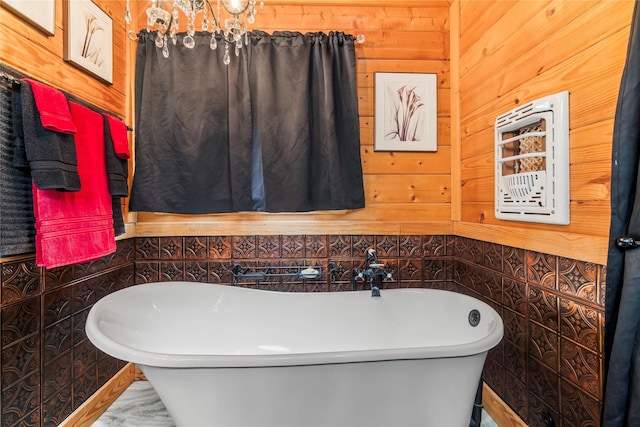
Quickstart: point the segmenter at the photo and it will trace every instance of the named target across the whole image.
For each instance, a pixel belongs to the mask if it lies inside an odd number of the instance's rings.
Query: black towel
[[[39,113],[36,107],[31,87],[26,81],[20,85],[22,109],[22,117],[24,136],[24,144],[26,155],[31,171],[31,176],[38,189],[53,189],[63,191],[79,191],[81,184],[77,169],[77,162],[75,142],[73,135],[48,130],[43,127]]]
[[[22,114],[22,108],[21,93],[18,87],[16,87],[11,91],[12,113],[13,147],[14,147],[12,161],[13,166],[29,174],[29,163],[27,159],[24,143],[24,136]]]
[[[29,253],[35,251],[35,220],[33,210],[33,202],[31,188],[32,183],[28,168],[14,168],[14,159],[19,158],[15,152],[20,149],[16,145],[21,146],[24,152],[24,145],[20,136],[22,132],[21,121],[15,127],[13,122],[14,110],[21,112],[20,94],[18,88],[0,84],[0,257]],[[11,95],[18,93],[16,97]]]
[[[127,181],[128,175],[128,160],[120,158],[116,154],[110,128],[109,122],[106,116],[104,114],[104,130],[105,156],[108,186],[111,196],[128,197],[128,185]]]
[[[114,232],[116,237],[125,234],[126,230],[123,218],[121,201],[121,197],[112,197],[112,210],[113,224]]]
[[[112,197],[112,203],[113,221],[115,236],[119,236],[125,233],[125,228],[122,211],[121,198],[128,196],[128,160],[117,157],[114,147],[109,121],[105,115],[103,115],[104,121],[104,127],[105,157],[107,176],[108,189]]]

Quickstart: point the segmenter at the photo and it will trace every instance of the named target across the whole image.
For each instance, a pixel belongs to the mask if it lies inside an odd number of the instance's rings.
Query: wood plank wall
[[[66,4],[61,0],[55,0],[55,24],[54,35],[48,35],[40,31],[7,8],[5,3],[0,3],[0,63],[24,74],[74,95],[87,102],[123,118],[129,125],[133,106],[133,87],[129,78],[130,63],[135,47],[127,38],[124,28],[125,24],[123,19],[125,0],[94,0],[94,2],[113,19],[113,83],[108,85],[63,59],[64,47],[65,10]],[[123,207],[126,213],[126,201],[123,200]]]
[[[329,31],[336,30],[365,35],[366,43],[357,47],[363,169],[367,207],[361,210],[296,214],[270,214],[248,213],[221,215],[185,216],[144,213],[129,216],[135,235],[272,234],[351,232],[374,234],[450,233],[605,264],[608,229],[611,137],[617,91],[626,52],[633,0],[578,1],[552,0],[529,1],[425,0],[388,2],[357,0],[346,3],[333,0],[270,0],[257,16],[255,27],[265,30]],[[495,117],[526,101],[563,90],[570,90],[571,225],[553,226],[496,220],[493,211],[493,125]],[[56,0],[56,28],[54,37],[43,34],[5,8],[0,6],[0,56],[2,63],[92,102],[133,122],[131,97],[134,44],[126,39],[123,20],[124,0],[95,0],[114,19],[114,84],[106,85],[63,60],[63,0]],[[438,153],[394,153],[373,151],[373,73],[377,71],[438,73]],[[133,8],[145,2],[132,1]]]
[[[468,0],[460,0],[459,72],[461,145],[460,150],[461,222],[454,223],[454,234],[605,264],[608,241],[611,146],[614,115],[621,75],[625,59],[634,1],[564,1],[560,0],[528,1],[524,0],[495,2]],[[570,172],[571,224],[567,226],[545,225],[496,220],[494,212],[493,149],[495,118],[521,104],[564,90],[570,91]]]
[[[320,31],[343,31],[353,35],[363,34],[367,40],[356,48],[361,136],[361,150],[366,198],[366,206],[363,210],[285,214],[244,213],[191,216],[137,213],[136,234],[141,236],[164,235],[253,234],[316,234],[348,231],[369,234],[404,233],[451,233],[451,189],[449,1],[396,1],[392,2],[366,1],[288,1],[268,0],[257,15],[254,27],[264,31],[290,30],[303,32]],[[434,153],[397,153],[373,151],[373,78],[376,71],[438,73],[438,151]],[[144,26],[144,15],[138,11],[140,26]]]

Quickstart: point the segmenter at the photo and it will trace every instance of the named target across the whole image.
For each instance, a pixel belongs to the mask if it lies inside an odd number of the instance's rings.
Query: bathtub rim
[[[99,329],[98,318],[109,300],[115,298],[115,294],[155,285],[173,286],[178,285],[228,287],[229,285],[175,281],[167,281],[136,285],[117,291],[98,300],[91,309],[86,320],[85,329],[88,338],[98,349],[118,359],[141,365],[172,368],[234,368],[283,367],[290,366],[336,364],[366,362],[461,357],[484,353],[499,344],[504,334],[504,326],[501,316],[488,304],[472,296],[446,290],[415,288],[388,289],[384,292],[422,292],[451,293],[461,297],[473,299],[478,304],[491,311],[492,317],[488,334],[479,339],[461,344],[438,347],[404,347],[398,348],[298,353],[241,355],[225,355],[161,353],[137,349],[115,341]],[[242,292],[278,292],[272,291],[230,286]],[[362,293],[365,298],[369,291],[347,291],[345,292],[326,292],[331,294],[353,293]]]

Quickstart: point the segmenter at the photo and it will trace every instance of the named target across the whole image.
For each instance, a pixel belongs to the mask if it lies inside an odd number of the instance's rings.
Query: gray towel
[[[21,87],[22,119],[24,135],[24,144],[26,155],[31,171],[31,176],[38,189],[53,189],[63,191],[79,191],[81,184],[77,169],[77,160],[74,136],[45,129],[42,125],[31,88],[27,82],[22,82]]]

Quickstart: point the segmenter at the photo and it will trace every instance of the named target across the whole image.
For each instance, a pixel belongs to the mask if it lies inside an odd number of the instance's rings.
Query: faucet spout
[[[371,289],[372,293],[371,296],[374,297],[381,297],[380,289],[376,286],[374,286],[372,285]]]

